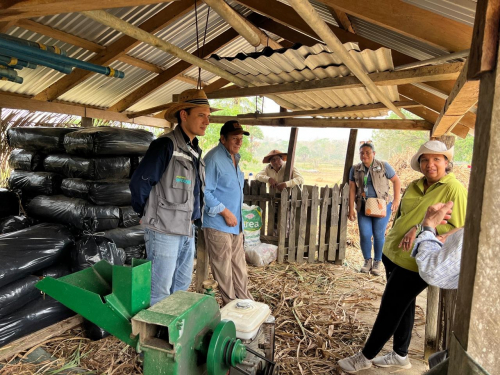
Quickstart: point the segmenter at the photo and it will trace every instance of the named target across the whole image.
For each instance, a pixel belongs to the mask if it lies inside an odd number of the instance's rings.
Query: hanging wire
[[[203,55],[206,39],[208,27],[209,17],[211,7],[208,7],[206,23],[204,32],[203,45],[201,49],[200,50],[199,39],[198,18],[197,0],[194,0],[195,14],[196,37],[196,38],[198,57],[201,59]],[[197,89],[202,89],[201,72],[201,67],[198,67],[198,72]]]

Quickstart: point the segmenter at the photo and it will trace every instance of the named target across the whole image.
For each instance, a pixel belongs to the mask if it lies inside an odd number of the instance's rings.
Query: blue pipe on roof
[[[22,83],[23,81],[23,79],[17,75],[17,73],[15,70],[6,68],[0,68],[0,77],[5,78],[10,81],[18,83]]]
[[[34,57],[30,56],[27,54],[12,50],[8,48],[4,48],[6,49],[2,49],[2,53],[9,55],[21,60],[25,61],[29,60],[32,63],[48,67],[54,69],[63,73],[68,74],[72,72],[72,67],[67,65],[62,64],[57,62],[47,61],[47,60]]]
[[[0,47],[25,54],[27,56],[32,56],[33,58],[37,58],[43,61],[47,60],[51,62],[72,66],[113,77],[122,78],[124,77],[124,72],[113,69],[109,67],[105,67],[64,56],[54,54],[50,52],[23,45],[18,43],[0,38]]]
[[[37,65],[15,58],[7,56],[0,55],[0,64],[5,65],[7,65],[14,68],[20,70],[25,67],[31,69],[36,69]]]
[[[56,46],[47,46],[44,44],[36,42],[34,42],[12,36],[7,34],[1,33],[0,34],[0,38],[7,40],[13,41],[19,43],[36,48],[43,50],[46,50],[53,53],[64,56],[68,56],[67,55],[66,51]]]

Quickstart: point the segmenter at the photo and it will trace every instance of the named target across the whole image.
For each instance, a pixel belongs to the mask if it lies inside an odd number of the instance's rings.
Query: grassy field
[[[305,179],[305,184],[308,185],[323,187],[327,185],[331,187],[342,182],[343,171],[344,167],[343,165],[324,164],[316,164],[316,167],[311,163],[296,163],[295,166]],[[248,164],[242,166],[245,174],[245,178],[248,178],[248,173],[253,173],[254,175],[264,168],[264,164]]]

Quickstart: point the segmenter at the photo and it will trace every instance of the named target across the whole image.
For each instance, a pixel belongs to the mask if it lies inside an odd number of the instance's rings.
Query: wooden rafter
[[[171,4],[161,11],[140,25],[139,28],[150,33],[154,33],[164,28],[174,22],[194,8],[194,3],[190,0],[182,0]],[[75,69],[72,73],[63,77],[47,88],[35,96],[35,99],[40,100],[52,101],[62,95],[94,74],[94,73],[79,69]],[[140,44],[140,42],[128,36],[123,36],[88,61],[99,65],[107,65],[123,56],[134,47]]]
[[[292,118],[302,116],[319,116],[328,117],[330,116],[341,117],[349,115],[353,116],[357,113],[371,111],[388,109],[382,104],[370,104],[366,105],[352,106],[346,107],[300,111],[258,114],[252,113],[236,115],[238,118],[247,119],[265,119],[288,118]],[[408,108],[421,107],[422,105],[413,101],[404,101],[400,102],[394,102],[394,105],[400,108]]]
[[[330,7],[330,12],[339,26],[341,28],[344,30],[354,34],[356,33],[352,24],[347,14],[344,12],[334,7]]]
[[[165,128],[171,125],[165,120],[152,117],[139,117],[132,120],[128,118],[125,114],[114,112],[107,110],[101,110],[84,106],[71,104],[41,101],[22,97],[18,95],[13,95],[5,93],[0,93],[0,102],[3,108],[21,109],[33,111],[49,112],[101,119],[126,122],[142,125]]]
[[[438,137],[449,133],[472,107],[477,104],[479,91],[479,81],[469,80],[467,78],[467,70],[468,64],[466,63],[458,79],[456,80],[455,85],[451,93],[447,99],[434,126],[432,133],[432,137]]]
[[[189,62],[181,61],[138,88],[126,97],[110,107],[110,110],[121,112],[125,110],[163,86],[180,74],[193,66]],[[239,36],[233,28],[228,30],[205,45],[203,48],[204,57],[215,52],[229,43]],[[197,56],[198,51],[194,51],[193,55]]]
[[[451,19],[421,8],[415,6],[399,0],[318,0],[323,4],[340,10],[346,13],[413,38],[444,49],[449,52],[455,52],[464,50],[470,47],[472,36],[472,27]]]
[[[264,120],[260,119],[241,119],[237,117],[227,116],[211,116],[211,123],[224,123],[230,120],[237,120],[241,125],[262,126],[301,127],[322,128],[345,128],[382,129],[405,130],[431,130],[432,126],[430,122],[423,120],[415,120],[359,119],[352,120],[350,119],[319,119],[301,118],[297,119],[293,118],[269,119]]]
[[[408,111],[433,124],[435,123],[438,117],[438,113],[428,108],[424,107],[419,107],[417,108],[409,108]],[[468,134],[473,134],[474,130],[468,127],[461,124],[457,124],[457,126],[451,131],[456,135],[464,139]]]
[[[75,0],[12,0],[0,2],[0,21],[7,21],[28,18],[38,17],[63,13],[67,13],[102,9],[128,7],[163,3],[165,0]]]
[[[209,95],[209,99],[215,99],[237,97],[247,97],[259,95],[275,94],[296,93],[329,89],[348,89],[352,88],[363,87],[363,84],[356,77],[350,76],[344,77],[326,78],[319,80],[314,80],[295,83],[288,83],[276,85],[270,85],[248,88],[230,88],[214,92]],[[457,79],[464,63],[451,63],[437,66],[423,67],[395,72],[391,72],[373,73],[368,75],[378,86],[400,85],[422,82]]]
[[[439,114],[445,103],[445,99],[432,94],[415,86],[411,85],[402,85],[398,87],[399,93],[435,111]],[[460,121],[461,124],[470,128],[474,128],[475,126],[476,115],[472,112],[468,112]]]

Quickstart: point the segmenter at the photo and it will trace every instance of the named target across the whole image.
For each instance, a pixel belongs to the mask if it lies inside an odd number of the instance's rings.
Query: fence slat
[[[332,190],[332,201],[330,209],[330,223],[328,241],[328,252],[327,261],[335,261],[336,257],[337,248],[338,228],[339,208],[340,192],[339,187],[336,183]]]
[[[297,191],[300,189],[296,186],[292,188],[290,203],[289,223],[289,232],[288,255],[288,262],[295,262],[296,252],[296,222],[297,200]]]
[[[268,205],[268,216],[267,229],[268,227],[267,234],[269,236],[274,236],[275,220],[275,206],[276,200],[274,199],[276,191],[276,190],[270,187],[269,189],[269,193],[272,198],[269,202]]]
[[[266,210],[267,202],[264,200],[260,200],[259,205],[262,211],[262,219],[261,236],[264,236],[266,233],[266,225],[267,223],[266,218],[266,214],[267,208]],[[259,186],[260,195],[263,196],[267,194],[267,184],[262,182],[260,182],[260,188]]]
[[[325,258],[326,243],[325,242],[326,235],[327,217],[328,201],[330,190],[327,186],[321,190],[322,194],[321,195],[322,197],[320,214],[319,233],[319,239],[318,262],[324,262]]]
[[[347,218],[349,199],[349,185],[347,182],[342,189],[341,201],[340,222],[339,245],[338,257],[335,262],[337,264],[342,264],[345,257],[346,248],[347,226]]]
[[[308,198],[309,196],[308,189],[304,188],[302,194],[301,200],[300,219],[299,231],[297,251],[297,263],[304,263],[304,248],[306,235],[307,219]]]
[[[283,189],[281,193],[279,223],[279,230],[278,235],[279,235],[278,258],[278,263],[283,263],[284,259],[285,249],[286,231],[287,227],[287,215],[288,197],[288,193],[287,189]]]
[[[244,183],[243,192],[244,196],[249,195],[250,193],[250,186],[247,178],[246,180],[245,178]],[[245,200],[245,197],[244,198]]]
[[[319,198],[319,189],[316,185],[312,188],[311,201],[310,230],[309,235],[309,244],[308,259],[308,263],[313,263],[316,259],[316,249],[318,225],[318,220]]]
[[[259,194],[260,182],[258,181],[252,181],[250,185],[250,194],[255,197],[254,200],[251,201],[250,205],[258,205],[260,204],[260,200],[255,200]]]

